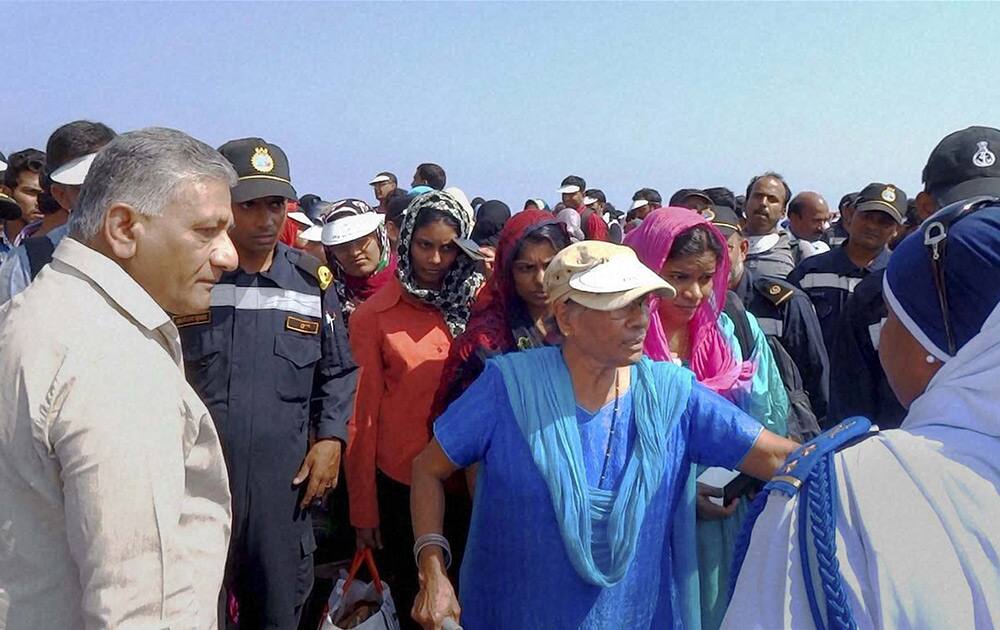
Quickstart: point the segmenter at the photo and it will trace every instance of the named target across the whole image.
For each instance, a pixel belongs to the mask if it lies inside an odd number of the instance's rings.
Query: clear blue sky
[[[0,151],[40,147],[57,125],[78,118],[98,119],[121,131],[152,125],[177,127],[215,146],[231,138],[259,135],[284,147],[298,193],[314,192],[328,199],[353,195],[372,200],[367,180],[379,170],[393,170],[405,185],[419,161],[443,164],[450,182],[470,194],[503,199],[516,211],[528,196],[557,201],[557,185],[565,174],[579,174],[621,207],[638,187],[653,186],[667,196],[676,188],[726,185],[739,192],[751,175],[769,168],[784,173],[794,190],[817,189],[835,203],[841,194],[877,180],[894,183],[915,195],[928,152],[947,132],[973,124],[1000,126],[1000,57],[993,32],[1000,21],[1000,4],[723,4],[514,3],[52,4],[24,3],[4,6],[6,90],[0,91]]]

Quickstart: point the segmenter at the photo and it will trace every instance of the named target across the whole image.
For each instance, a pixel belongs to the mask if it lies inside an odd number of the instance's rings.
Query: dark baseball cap
[[[859,193],[855,192],[844,194],[844,196],[840,199],[838,206],[838,210],[842,211],[846,208],[853,208],[856,202]]]
[[[855,205],[855,212],[882,211],[893,217],[901,225],[905,220],[907,208],[907,197],[905,192],[892,184],[871,183],[858,194]]]
[[[707,203],[711,204],[713,199],[701,189],[680,189],[671,196],[668,205],[678,207],[680,203],[689,197],[698,197],[704,199]]]
[[[1000,130],[989,127],[975,126],[948,134],[932,151],[924,168],[922,178],[926,190],[932,194],[941,206],[979,195],[1000,195],[1000,162],[997,158],[997,153],[1000,149]]]
[[[734,209],[726,205],[714,205],[703,210],[703,214],[714,225],[721,231],[723,235],[727,238],[734,233],[741,232],[741,221]]]
[[[292,200],[298,197],[291,184],[288,160],[283,149],[260,138],[244,138],[227,142],[217,150],[231,162],[238,176],[238,182],[231,190],[232,202],[241,203],[255,199],[277,196]]]

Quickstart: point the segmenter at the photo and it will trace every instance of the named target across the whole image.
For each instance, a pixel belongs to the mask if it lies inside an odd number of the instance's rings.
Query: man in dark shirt
[[[828,353],[832,352],[838,321],[844,305],[858,284],[870,274],[884,268],[888,262],[889,252],[886,246],[903,220],[906,210],[906,194],[892,184],[871,183],[859,194],[855,211],[849,226],[850,239],[841,247],[806,259],[789,275],[788,280],[806,292],[812,301],[821,325]]]
[[[867,416],[884,429],[898,427],[906,414],[890,388],[878,357],[879,335],[887,316],[883,293],[882,277],[885,272],[878,272],[861,282],[846,305],[838,326],[837,341],[830,354],[831,366],[830,402],[828,424],[855,415]],[[941,207],[978,195],[1000,196],[1000,166],[993,151],[1000,150],[1000,130],[983,127],[972,127],[949,135],[934,148],[923,171],[924,190],[916,196],[913,221],[919,223],[931,216]]]
[[[233,533],[226,573],[226,587],[237,597],[241,628],[295,628],[313,581],[313,552],[317,549],[308,509],[337,485],[342,449],[347,437],[347,421],[352,412],[356,374],[331,273],[317,259],[277,241],[285,220],[286,201],[297,197],[290,180],[287,158],[281,148],[256,137],[229,141],[218,150],[231,162],[239,178],[232,192],[234,226],[229,233],[239,255],[239,269],[223,274],[212,290],[210,312],[174,318],[182,339],[186,376],[207,406],[217,427],[228,467],[233,509]]]
[[[748,311],[754,315],[764,333],[777,338],[797,366],[813,412],[820,419],[826,413],[828,397],[828,358],[819,323],[812,305],[806,294],[785,280],[757,277],[745,265],[747,242],[741,233],[739,219],[734,210],[725,206],[712,206],[713,222],[727,239],[731,267],[729,287],[741,300]]]

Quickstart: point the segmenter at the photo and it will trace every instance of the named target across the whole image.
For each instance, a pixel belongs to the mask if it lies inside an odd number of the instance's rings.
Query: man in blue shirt
[[[889,257],[889,251],[886,246],[904,219],[907,200],[905,192],[892,184],[872,183],[865,187],[858,196],[854,213],[848,229],[850,236],[842,247],[803,260],[788,277],[789,281],[804,290],[813,302],[822,330],[828,353],[832,351],[837,325],[842,309],[857,285],[870,274],[886,267]]]

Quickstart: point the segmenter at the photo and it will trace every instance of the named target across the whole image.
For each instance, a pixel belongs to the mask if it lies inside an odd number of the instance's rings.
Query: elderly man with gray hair
[[[184,379],[179,334],[171,317],[208,311],[212,286],[223,272],[235,268],[238,258],[227,233],[232,223],[230,188],[236,177],[228,161],[210,147],[178,131],[152,128],[120,135],[98,154],[87,176],[70,223],[70,231],[33,284],[0,309],[0,454],[0,601],[0,628],[201,628],[217,626],[217,608],[230,532],[231,510],[226,469],[216,430],[206,408]]]

